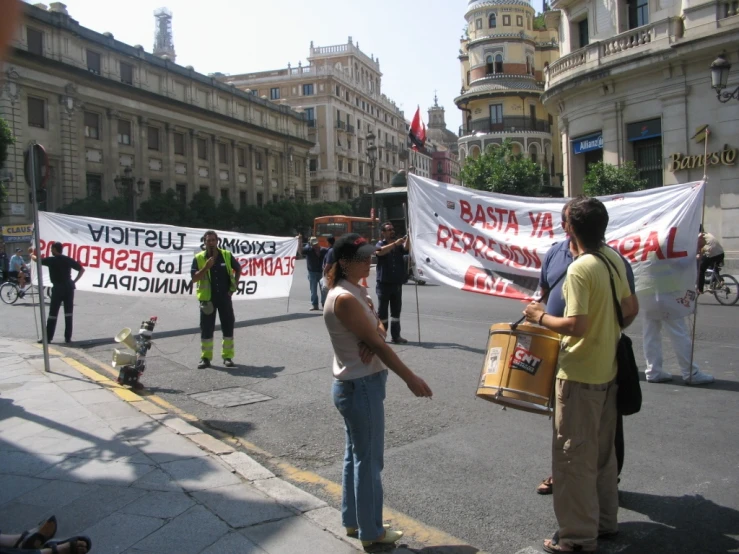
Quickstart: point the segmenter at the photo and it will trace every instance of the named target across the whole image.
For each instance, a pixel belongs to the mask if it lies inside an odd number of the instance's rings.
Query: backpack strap
[[[589,252],[599,259],[605,264],[609,274],[612,294],[614,304],[619,325],[622,329],[624,326],[624,319],[620,304],[616,292],[613,274],[611,270],[611,266],[616,272],[617,270],[614,264],[605,256],[600,252]]]

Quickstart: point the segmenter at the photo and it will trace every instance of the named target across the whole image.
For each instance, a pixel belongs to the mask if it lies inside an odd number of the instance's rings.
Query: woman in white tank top
[[[402,537],[403,533],[383,526],[382,517],[383,495],[381,477],[384,449],[384,401],[388,367],[402,379],[416,396],[431,398],[432,392],[425,381],[413,373],[398,357],[385,341],[386,331],[378,319],[367,290],[358,283],[369,275],[371,258],[375,248],[358,234],[348,234],[337,239],[334,245],[334,265],[328,270],[327,281],[330,289],[324,307],[324,320],[329,333],[334,352],[333,371],[333,400],[345,421],[346,445],[343,473],[342,522],[349,536],[358,535],[364,547],[377,543],[392,544]]]

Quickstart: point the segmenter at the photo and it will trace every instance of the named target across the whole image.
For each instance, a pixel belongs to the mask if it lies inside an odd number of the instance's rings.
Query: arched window
[[[530,146],[529,144],[529,152],[531,160],[535,162],[538,162],[538,152],[537,147],[535,144],[531,144]]]
[[[497,54],[495,57],[495,73],[503,73],[503,58],[502,54]]]
[[[497,24],[497,18],[495,13],[491,13],[489,17],[489,28],[496,28]]]
[[[531,73],[531,71],[530,60],[528,56],[526,58],[526,72],[527,74]]]
[[[486,59],[486,74],[491,74],[495,73],[495,70],[494,59],[492,55],[488,55]]]

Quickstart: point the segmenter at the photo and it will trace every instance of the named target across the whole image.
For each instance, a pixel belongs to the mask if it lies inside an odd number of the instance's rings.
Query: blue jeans
[[[366,377],[346,381],[334,380],[333,389],[334,404],[344,418],[346,435],[346,446],[343,469],[342,522],[344,526],[359,528],[359,540],[372,541],[378,539],[383,535],[383,491],[381,477],[384,461],[384,401],[388,372],[385,370]]]
[[[320,289],[321,303],[321,307],[325,302],[327,292],[320,288],[320,281],[323,277],[323,273],[319,271],[317,272],[309,271],[308,274],[309,283],[311,298],[311,303],[314,307],[318,307],[318,293]]]

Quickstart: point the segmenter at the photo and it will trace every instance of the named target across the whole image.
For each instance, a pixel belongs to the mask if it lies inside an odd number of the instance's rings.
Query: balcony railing
[[[722,19],[734,16],[739,14],[739,0],[720,0],[719,2],[720,6],[719,19]]]
[[[317,123],[315,119],[309,119],[311,120],[307,120],[308,127],[311,128],[315,128],[317,125]]]
[[[502,133],[535,132],[550,133],[551,131],[549,122],[544,120],[532,120],[530,118],[519,116],[503,117],[502,122],[492,122],[486,119],[471,121],[467,127],[460,127],[459,136],[463,137],[479,133],[483,134]]]
[[[346,130],[346,124],[344,121],[338,120],[336,122],[336,128],[340,130]]]
[[[350,124],[346,124],[346,132],[351,134],[355,134],[355,128],[354,126]]]
[[[659,47],[655,43],[662,40],[665,48],[669,48],[675,36],[676,31],[680,26],[676,25],[678,18],[672,17],[639,27],[601,41],[592,42],[584,47],[562,57],[551,64],[545,72],[547,89],[576,74],[587,71],[593,71],[605,64],[609,64],[622,58],[628,57],[633,53],[647,53]]]

